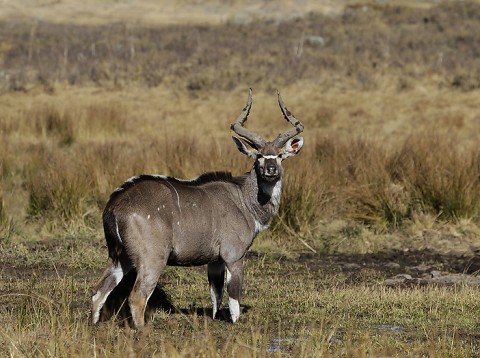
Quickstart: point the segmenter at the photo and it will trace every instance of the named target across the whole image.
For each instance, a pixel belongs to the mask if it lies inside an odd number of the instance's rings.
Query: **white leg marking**
[[[114,269],[112,273],[113,276],[114,274],[115,280],[116,285],[118,285],[122,279],[124,275],[124,272],[121,266],[120,265]]]
[[[94,325],[95,324],[98,322],[100,315],[100,311],[101,306],[99,305],[97,305],[97,309],[94,313],[93,311],[92,321]],[[101,293],[99,290],[92,298],[92,302],[95,303],[100,297]],[[102,302],[101,304],[103,307],[104,302]],[[100,308],[98,308],[99,306]]]
[[[231,316],[232,322],[236,322],[238,320],[240,313],[240,308],[239,301],[235,299],[229,297],[229,309]]]
[[[211,285],[210,286],[210,291],[212,303],[212,311],[213,309],[212,318],[214,319],[218,309],[217,299],[217,295],[213,284]]]
[[[110,290],[102,294],[101,289],[97,291],[97,293],[92,297],[92,301],[93,305],[97,302],[97,307],[95,312],[93,312],[92,320],[93,324],[97,323],[100,317],[100,311],[107,299],[109,295],[113,289]],[[115,279],[115,287],[121,281],[124,275],[123,269],[119,266],[118,265],[111,273],[111,275],[113,275]]]
[[[108,296],[108,295],[111,291],[106,294],[102,297],[101,296],[101,292],[99,291],[93,296],[92,300],[93,304],[100,299],[100,300],[97,304],[97,308],[93,314],[92,319],[92,323],[95,324],[99,321],[100,315],[100,311],[104,304]]]
[[[92,302],[93,301],[99,300],[98,299],[101,293],[99,290],[92,298]]]
[[[237,321],[240,314],[240,308],[239,301],[233,298],[229,297],[228,303],[231,316],[232,322],[236,322]],[[226,281],[227,287],[229,286],[231,279],[231,274],[227,267],[226,272]]]
[[[155,290],[156,286],[155,286],[153,290],[151,292],[147,297],[145,304],[145,309],[147,305],[150,298],[153,294]]]
[[[226,281],[227,287],[229,286],[231,279],[231,274],[229,270],[228,269],[227,267],[226,272]]]

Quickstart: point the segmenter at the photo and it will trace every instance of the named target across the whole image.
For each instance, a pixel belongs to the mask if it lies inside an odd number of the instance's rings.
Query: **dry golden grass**
[[[304,135],[307,144],[300,157],[286,162],[285,203],[281,210],[282,222],[273,226],[283,234],[300,231],[311,239],[321,238],[322,224],[332,218],[363,223],[377,231],[394,229],[412,221],[417,214],[426,214],[450,222],[464,218],[478,222],[478,153],[472,133],[479,132],[480,124],[473,110],[478,100],[475,92],[434,93],[412,90],[399,96],[387,90],[369,92],[370,102],[364,93],[353,91],[347,94],[329,90],[320,98],[311,94],[316,87],[299,85],[286,87],[282,92],[288,106],[302,119],[307,129]],[[1,160],[4,188],[4,216],[21,223],[26,216],[94,223],[98,224],[99,214],[110,192],[128,177],[142,173],[160,173],[189,179],[209,170],[229,170],[238,175],[249,169],[249,162],[238,153],[228,137],[228,124],[235,118],[245,99],[245,91],[212,92],[199,98],[168,92],[165,88],[147,89],[133,88],[111,92],[104,90],[66,88],[52,96],[41,92],[24,94],[16,93],[2,95],[0,102],[6,108],[1,126],[3,139]],[[273,93],[254,92],[254,105],[248,125],[268,138],[287,126],[282,120]],[[393,111],[391,117],[385,117],[387,109],[378,108],[383,99]],[[419,126],[415,125],[416,117],[427,116]],[[401,102],[411,104],[400,110]],[[456,114],[448,117],[445,108]],[[437,125],[438,117],[446,118]],[[322,119],[330,117],[328,125]],[[446,102],[439,107],[437,100]],[[463,120],[458,124],[455,117]]]
[[[327,263],[334,257],[368,260],[367,253],[410,250],[443,254],[454,252],[475,258],[480,232],[480,166],[477,142],[480,131],[479,29],[480,7],[478,2],[401,2],[376,3],[308,1],[295,13],[295,3],[287,1],[275,12],[257,2],[183,1],[167,7],[161,16],[154,10],[163,4],[144,0],[134,10],[122,2],[100,4],[94,17],[88,2],[63,1],[52,5],[35,1],[27,2],[22,15],[2,22],[0,90],[0,292],[1,302],[0,356],[117,356],[121,354],[163,356],[269,356],[273,354],[299,356],[474,356],[479,352],[477,288],[465,286],[386,289],[382,283],[388,274],[381,269],[361,268],[353,275]],[[243,319],[237,326],[207,318],[208,292],[204,271],[168,269],[162,283],[178,310],[171,314],[157,309],[150,322],[150,331],[139,337],[113,319],[94,329],[88,325],[89,287],[100,273],[106,257],[101,228],[101,211],[111,191],[132,175],[155,173],[191,178],[210,170],[228,170],[239,176],[252,164],[237,151],[229,136],[229,126],[243,106],[250,86],[254,88],[254,102],[247,126],[269,139],[288,127],[276,104],[275,91],[278,87],[289,109],[305,124],[305,147],[299,156],[285,162],[284,190],[280,212],[269,231],[258,239],[252,249],[257,252],[248,260]],[[20,11],[13,3],[0,10],[0,19]],[[304,252],[321,251],[315,263],[300,260]],[[42,18],[37,22],[23,21],[34,12]],[[179,8],[186,9],[181,15],[166,18]],[[70,13],[86,10],[72,22]],[[140,22],[125,21],[126,12]],[[143,19],[134,14],[145,11]]]
[[[326,13],[338,13],[348,3],[355,3],[358,1],[332,0],[318,2],[310,0],[304,1],[300,4],[296,1],[284,0],[280,3],[273,4],[255,0],[242,1],[238,0],[215,0],[197,1],[193,0],[165,1],[140,0],[133,3],[113,1],[105,1],[99,2],[91,0],[82,1],[74,0],[66,0],[59,2],[53,2],[41,0],[22,0],[14,2],[6,3],[0,11],[0,19],[34,19],[56,23],[73,23],[90,25],[117,22],[135,23],[140,22],[147,25],[183,24],[206,24],[213,25],[235,20],[239,21],[244,19],[253,20],[273,18],[279,18],[291,16],[292,12],[298,16],[312,11]],[[429,1],[424,1],[422,6],[428,6]],[[410,1],[411,5],[419,2]]]
[[[32,107],[25,110],[6,112],[6,118],[1,124],[4,140],[2,161],[4,186],[9,189],[4,195],[4,216],[22,224],[25,218],[39,218],[80,223],[98,229],[101,210],[111,191],[132,175],[155,173],[191,178],[209,170],[230,170],[238,176],[249,169],[250,162],[238,153],[228,137],[227,128],[245,100],[245,91],[216,92],[205,98],[174,97],[163,89],[148,90],[132,89],[112,93],[73,89],[57,95],[4,95],[0,100],[7,104],[14,96],[18,106],[23,107],[23,100]],[[288,237],[297,232],[315,246],[322,247],[324,223],[334,219],[361,224],[376,232],[384,233],[411,225],[419,215],[429,215],[441,222],[454,223],[462,218],[478,223],[479,164],[478,151],[471,138],[471,129],[480,125],[469,113],[475,93],[454,93],[450,97],[458,111],[466,119],[461,126],[442,125],[427,132],[428,124],[417,129],[405,119],[418,114],[439,111],[432,99],[421,101],[432,106],[412,106],[408,114],[398,114],[400,118],[391,121],[405,127],[394,134],[378,126],[369,127],[368,123],[351,123],[360,133],[352,132],[346,124],[354,120],[346,113],[337,113],[328,127],[308,113],[327,110],[326,105],[308,97],[307,87],[287,87],[283,92],[289,106],[306,124],[305,138],[307,145],[299,157],[285,163],[286,171],[284,199],[279,218],[274,225],[273,236]],[[268,138],[286,126],[276,105],[274,96],[261,92],[255,94],[249,126]],[[341,96],[330,93],[324,96],[337,99],[327,102],[332,109],[357,104],[357,110],[372,112],[371,123],[380,122],[383,115],[359,93],[352,92],[346,104],[340,105]],[[392,98],[392,92],[370,92],[373,97]],[[418,101],[420,97],[416,91],[409,91],[410,101]]]

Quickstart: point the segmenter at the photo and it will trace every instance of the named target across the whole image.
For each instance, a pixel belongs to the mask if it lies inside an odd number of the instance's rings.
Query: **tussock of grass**
[[[41,217],[48,216],[50,220],[72,220],[70,219],[82,220],[83,216],[87,211],[86,204],[91,193],[90,189],[91,183],[88,177],[81,175],[80,168],[80,164],[75,162],[71,157],[66,155],[63,151],[53,151],[46,149],[38,158],[35,162],[36,170],[30,174],[26,186],[29,193],[29,207],[28,212],[30,216],[37,217]]]
[[[442,219],[451,220],[457,218],[478,217],[478,203],[480,190],[478,154],[476,148],[459,149],[455,144],[455,140],[448,136],[425,135],[415,137],[406,141],[402,148],[393,156],[391,166],[395,179],[407,186],[411,192],[413,205],[417,205],[419,210],[438,215]]]
[[[37,135],[46,138],[52,137],[54,140],[58,140],[61,145],[71,145],[75,139],[74,134],[74,121],[69,114],[62,114],[54,107],[48,106],[43,108],[37,108],[32,112],[27,114],[28,119],[34,123],[35,127],[35,131]]]
[[[475,147],[461,148],[455,146],[449,136],[432,133],[422,133],[401,141],[387,144],[381,141],[350,138],[340,140],[327,138],[316,143],[315,156],[319,162],[319,172],[317,176],[335,199],[330,203],[331,211],[368,225],[389,228],[399,227],[404,222],[412,219],[413,215],[421,213],[437,216],[441,220],[455,220],[461,218],[469,218],[478,219],[479,168],[477,151]]]
[[[432,215],[440,221],[452,221],[463,219],[479,220],[480,167],[476,147],[455,147],[448,135],[421,133],[401,141],[386,144],[383,140],[351,137],[340,139],[318,136],[314,147],[306,148],[296,162],[287,162],[282,204],[272,232],[281,236],[298,234],[315,238],[318,234],[318,221],[341,218],[367,225],[377,231],[386,231],[399,228],[419,214]],[[193,137],[169,137],[167,141],[149,139],[133,143],[122,139],[105,142],[92,141],[71,144],[66,148],[55,140],[54,145],[41,144],[30,147],[31,158],[24,170],[29,201],[28,213],[32,217],[47,217],[52,220],[76,220],[97,225],[88,218],[89,213],[98,213],[114,189],[131,176],[148,173],[157,173],[184,178],[193,178],[208,170],[229,170],[238,175],[248,169],[248,163],[235,151],[234,144],[213,142],[204,143]],[[225,158],[236,158],[227,165]]]
[[[316,223],[318,212],[318,203],[321,198],[321,188],[315,188],[301,180],[307,176],[302,176],[298,173],[294,176],[292,175],[287,177],[282,184],[284,194],[282,198],[282,204],[279,210],[278,216],[273,224],[274,230],[279,230],[279,235],[291,234],[291,232],[298,233],[307,233],[313,229]]]

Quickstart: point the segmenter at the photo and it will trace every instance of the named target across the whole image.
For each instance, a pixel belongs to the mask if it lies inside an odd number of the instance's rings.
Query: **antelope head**
[[[243,126],[249,114],[252,103],[252,91],[250,88],[248,99],[246,105],[237,119],[230,127],[239,137],[233,136],[232,137],[240,152],[255,160],[254,166],[257,174],[261,180],[271,183],[274,183],[281,179],[283,172],[282,161],[289,157],[296,155],[301,149],[303,145],[303,137],[295,137],[304,130],[304,125],[287,109],[278,91],[277,93],[279,106],[284,117],[294,127],[280,134],[272,141],[267,141],[258,134],[251,131]]]

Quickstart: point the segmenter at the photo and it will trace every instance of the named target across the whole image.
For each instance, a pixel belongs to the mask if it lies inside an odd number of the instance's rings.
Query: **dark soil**
[[[480,269],[480,255],[470,256],[464,255],[442,254],[429,250],[399,250],[397,251],[381,252],[366,254],[357,254],[351,255],[337,254],[327,255],[323,254],[305,253],[301,254],[298,261],[306,264],[310,270],[318,270],[327,267],[334,270],[353,271],[359,271],[365,269],[370,269],[382,272],[388,275],[393,275],[401,273],[421,272],[425,272],[429,270],[436,270],[454,273],[476,274]]]

